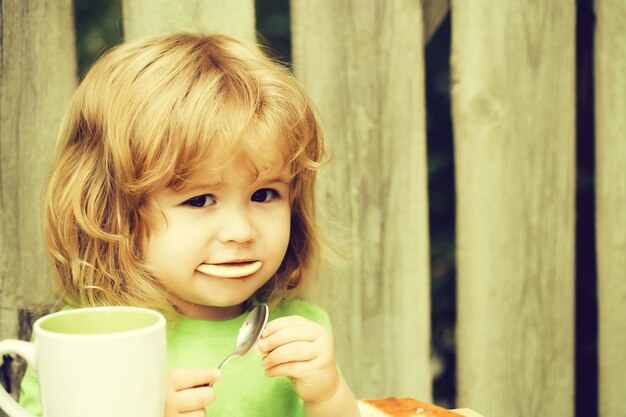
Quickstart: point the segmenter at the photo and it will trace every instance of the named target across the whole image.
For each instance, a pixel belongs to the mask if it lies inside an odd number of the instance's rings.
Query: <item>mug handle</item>
[[[0,357],[7,354],[16,354],[24,358],[33,369],[36,369],[35,352],[35,347],[33,343],[17,340],[8,339],[0,342]],[[35,417],[29,413],[16,402],[0,383],[0,408],[10,417]]]

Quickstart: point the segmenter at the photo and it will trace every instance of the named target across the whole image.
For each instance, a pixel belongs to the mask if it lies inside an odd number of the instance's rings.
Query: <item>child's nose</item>
[[[231,242],[240,243],[246,243],[255,239],[256,235],[252,220],[249,214],[244,210],[238,210],[229,210],[222,218],[222,223],[219,230],[219,240],[225,243]]]

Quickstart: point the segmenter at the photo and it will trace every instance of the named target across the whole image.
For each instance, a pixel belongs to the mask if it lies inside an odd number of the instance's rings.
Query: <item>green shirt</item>
[[[285,377],[266,377],[261,362],[261,358],[253,349],[244,356],[233,359],[222,370],[222,379],[215,384],[216,400],[206,408],[209,417],[244,417],[248,416],[261,417],[303,417],[303,402],[297,395],[290,380]],[[216,368],[234,349],[238,331],[248,313],[245,313],[235,318],[224,321],[209,321],[190,319],[183,316],[176,325],[169,329],[167,339],[167,369],[182,368]],[[299,315],[322,325],[330,332],[330,323],[327,313],[318,306],[302,300],[290,300],[282,303],[271,311],[269,320],[290,315]],[[37,416],[41,416],[41,406],[39,400],[36,374],[29,368],[22,382],[20,402],[27,410]]]

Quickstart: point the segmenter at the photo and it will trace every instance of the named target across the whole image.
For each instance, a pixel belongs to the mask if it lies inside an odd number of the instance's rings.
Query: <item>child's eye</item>
[[[279,195],[277,191],[272,189],[266,188],[265,189],[261,189],[254,192],[251,198],[252,202],[263,202],[263,203],[272,201],[279,197]]]
[[[216,204],[214,196],[207,194],[196,196],[189,199],[184,202],[183,205],[188,205],[194,207],[206,207]]]

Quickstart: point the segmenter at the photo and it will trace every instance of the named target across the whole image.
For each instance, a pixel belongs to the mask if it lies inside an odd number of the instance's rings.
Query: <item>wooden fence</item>
[[[575,99],[575,0],[510,1],[506,0],[452,0],[451,5],[453,37],[451,54],[457,213],[457,309],[458,405],[475,409],[489,417],[522,417],[540,415],[567,417],[574,416],[575,224]],[[430,351],[430,283],[423,43],[449,6],[446,0],[291,0],[294,72],[312,96],[324,122],[334,161],[321,175],[319,187],[320,221],[337,247],[348,255],[346,262],[326,263],[311,296],[330,311],[334,324],[339,358],[344,374],[359,397],[410,396],[432,402]],[[0,338],[15,337],[20,333],[19,311],[40,300],[47,290],[47,261],[41,240],[40,202],[51,151],[64,106],[77,82],[71,0],[7,0],[1,2],[0,131]],[[626,381],[626,139],[626,1],[596,0],[595,64],[596,190],[599,328],[599,414],[603,417],[625,417],[622,394]],[[255,35],[253,0],[211,1],[128,0],[123,2],[124,28],[127,39],[179,28],[234,33],[252,40]],[[16,385],[15,377],[3,367],[4,383]]]

